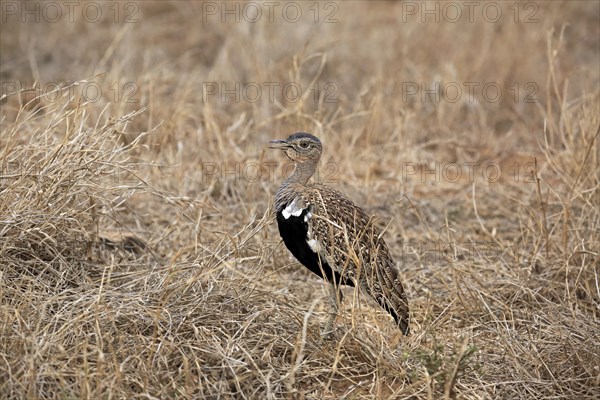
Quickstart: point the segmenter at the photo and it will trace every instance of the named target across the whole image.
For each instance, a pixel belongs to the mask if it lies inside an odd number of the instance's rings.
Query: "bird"
[[[343,300],[340,285],[359,287],[361,291],[372,297],[379,305],[392,316],[396,324],[404,335],[409,335],[409,310],[407,298],[399,274],[389,250],[373,218],[342,193],[329,186],[319,183],[308,183],[315,172],[323,150],[322,142],[311,133],[297,132],[284,139],[273,140],[268,143],[270,148],[282,150],[294,163],[294,169],[291,175],[284,180],[275,195],[274,206],[279,233],[286,247],[298,261],[311,271],[328,282],[331,305],[329,316],[321,332],[322,336],[330,336],[339,306]]]

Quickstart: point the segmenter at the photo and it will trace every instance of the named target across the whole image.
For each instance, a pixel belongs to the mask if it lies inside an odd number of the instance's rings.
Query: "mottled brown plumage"
[[[321,142],[315,137],[306,133],[296,133],[285,140],[271,141],[271,147],[282,149],[295,163],[295,169],[292,175],[284,181],[276,195],[275,206],[280,233],[286,245],[298,260],[314,272],[336,286],[340,284],[357,285],[367,294],[372,297],[393,316],[403,333],[408,334],[409,311],[406,296],[395,265],[387,247],[372,218],[341,193],[326,185],[306,183],[315,172],[322,150]]]

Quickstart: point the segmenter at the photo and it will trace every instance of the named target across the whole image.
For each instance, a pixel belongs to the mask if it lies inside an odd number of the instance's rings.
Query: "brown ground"
[[[596,399],[600,397],[600,164],[598,131],[600,116],[600,3],[596,1],[494,2],[503,14],[495,23],[496,10],[477,2],[469,20],[467,4],[458,2],[463,17],[458,21],[447,3],[428,3],[439,15],[425,15],[422,2],[295,2],[303,17],[294,23],[295,11],[276,1],[271,23],[266,4],[257,23],[245,21],[256,16],[244,2],[91,2],[101,6],[102,18],[77,2],[70,21],[65,2],[27,3],[41,19],[23,12],[24,3],[3,0],[0,69],[2,92],[0,117],[0,398],[118,399],[153,398],[544,399]],[[303,129],[320,136],[326,148],[318,178],[342,190],[386,225],[385,238],[397,261],[410,298],[412,336],[402,338],[390,317],[367,299],[348,289],[333,341],[320,340],[319,328],[326,315],[324,284],[292,259],[280,241],[269,207],[286,168],[284,156],[265,149],[266,142]],[[63,7],[59,21],[49,3]],[[234,10],[234,15],[221,15],[224,6]]]

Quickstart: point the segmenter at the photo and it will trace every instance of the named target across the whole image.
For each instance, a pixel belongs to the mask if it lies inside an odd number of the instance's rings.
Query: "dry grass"
[[[11,16],[2,24],[0,70],[3,91],[0,109],[0,398],[238,398],[591,399],[600,397],[600,308],[599,3],[583,1],[524,3],[539,7],[533,23],[514,22],[509,3],[500,3],[505,16],[499,23],[486,22],[477,13],[473,22],[422,22],[396,2],[340,2],[335,23],[321,23],[331,10],[322,2],[317,25],[307,3],[302,3],[308,17],[297,23],[263,17],[257,24],[228,21],[203,13],[203,2],[137,3],[134,23],[115,23],[112,16],[91,24],[77,14],[73,22],[23,21]],[[325,315],[323,284],[294,261],[280,243],[269,207],[282,176],[281,155],[264,150],[267,140],[305,129],[321,137],[326,147],[320,179],[332,183],[387,224],[385,237],[398,263],[409,292],[413,335],[401,337],[387,314],[349,289],[333,341],[321,341],[318,328]],[[407,83],[459,82],[496,83],[505,90],[499,102],[486,101],[480,91],[451,103],[449,92],[440,93],[440,100],[402,95]],[[494,183],[481,178],[482,168],[474,167],[474,179],[444,179],[440,172],[420,177],[425,168],[488,162],[499,168],[503,177]],[[257,102],[202,95],[207,83],[260,83],[264,93]],[[286,101],[280,90],[286,82],[298,83],[308,95],[297,102]],[[22,90],[60,83],[56,91],[11,90],[17,82]],[[101,89],[101,98],[84,97],[92,82]],[[523,101],[533,86],[538,88],[534,104]],[[280,83],[269,100],[267,82]],[[260,180],[247,166],[262,166]]]

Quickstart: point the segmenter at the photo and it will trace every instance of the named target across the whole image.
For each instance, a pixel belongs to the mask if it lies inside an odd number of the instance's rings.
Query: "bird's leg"
[[[332,282],[326,286],[328,286],[329,296],[329,314],[324,326],[321,331],[321,336],[326,339],[330,339],[333,332],[333,325],[338,313],[339,307],[343,299],[343,295],[338,285]]]

